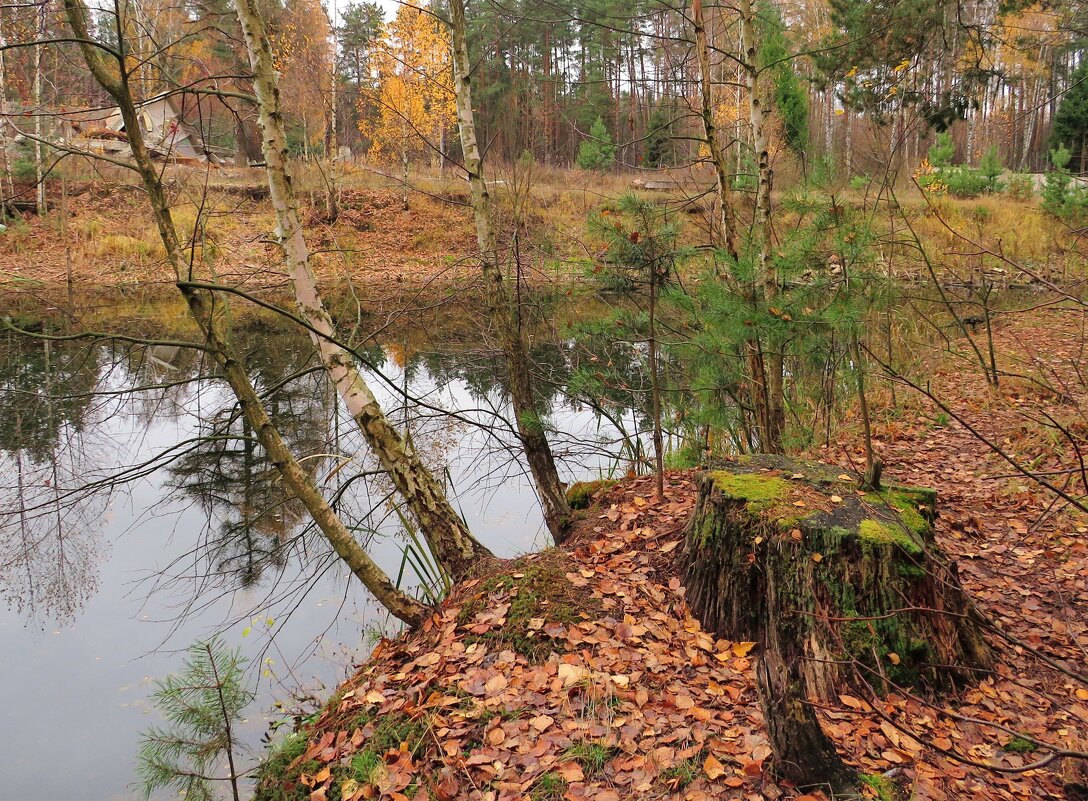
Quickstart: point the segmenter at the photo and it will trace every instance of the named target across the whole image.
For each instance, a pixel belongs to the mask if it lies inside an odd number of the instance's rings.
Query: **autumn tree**
[[[403,209],[408,210],[408,170],[412,159],[428,152],[440,161],[445,148],[445,134],[454,117],[454,100],[450,62],[450,38],[443,25],[430,14],[410,5],[402,5],[395,18],[386,28],[384,41],[374,57],[380,78],[379,87],[361,100],[377,108],[373,117],[361,112],[360,129],[371,141],[370,154],[375,160],[401,164],[403,184]]]
[[[279,29],[272,39],[272,43],[282,91],[291,99],[289,120],[296,134],[293,143],[297,149],[309,154],[319,143],[327,140],[331,117],[332,83],[334,69],[331,44],[333,33],[329,21],[319,0],[289,0],[282,14]]]

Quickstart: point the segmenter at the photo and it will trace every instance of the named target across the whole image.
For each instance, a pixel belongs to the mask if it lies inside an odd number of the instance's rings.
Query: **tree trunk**
[[[36,43],[33,51],[34,65],[33,78],[34,134],[35,139],[33,147],[36,181],[36,207],[38,216],[43,217],[47,211],[44,165],[43,124],[45,113],[42,102],[42,75],[44,46]],[[36,31],[38,42],[45,39],[46,6],[43,2],[36,11]]]
[[[725,153],[722,148],[713,114],[709,52],[701,0],[694,0],[692,11],[700,75],[700,114],[705,138],[715,173],[715,182],[719,203],[721,235],[727,252],[734,261],[738,259],[737,227],[733,205],[732,188],[729,179]]]
[[[648,365],[650,372],[652,400],[653,436],[655,466],[655,487],[658,501],[664,501],[664,453],[660,380],[658,368],[656,328],[656,304],[658,288],[657,266],[651,266],[650,275]]]
[[[226,311],[223,304],[214,296],[186,286],[184,280],[189,274],[189,266],[170,213],[168,199],[139,127],[138,115],[129,90],[127,74],[105,58],[91,42],[88,32],[86,7],[81,0],[64,0],[67,17],[94,78],[116,101],[129,134],[127,138],[136,167],[144,183],[164,247],[192,316],[200,329],[208,350],[237,398],[242,414],[256,433],[270,460],[284,480],[286,486],[304,505],[319,529],[336,552],[383,606],[410,626],[419,625],[426,611],[419,602],[394,587],[389,578],[357,542],[292,453],[269,416],[241,361],[237,358],[230,343]]]
[[[496,328],[506,362],[511,398],[519,437],[532,475],[548,529],[557,543],[564,541],[569,529],[571,510],[565,496],[534,394],[527,345],[520,318],[520,310],[509,295],[498,257],[498,245],[476,132],[471,90],[471,64],[469,60],[464,1],[450,0],[452,56],[458,125],[462,146],[464,167],[469,178],[476,231],[491,322]]]
[[[353,355],[337,341],[333,324],[319,294],[300,220],[293,188],[286,161],[286,141],[274,63],[266,29],[253,0],[236,0],[235,6],[250,57],[271,200],[276,213],[278,237],[283,247],[299,313],[311,327],[311,336],[329,376],[382,467],[405,502],[436,559],[455,581],[465,578],[490,552],[475,540],[446,497],[443,489],[415,452],[390,423],[358,369]]]
[[[754,17],[755,11],[751,0],[746,0],[740,6],[742,66],[748,93],[749,119],[752,130],[752,145],[757,165],[757,183],[751,245],[757,256],[757,274],[754,292],[757,305],[773,305],[778,295],[778,281],[777,270],[770,259],[773,172],[770,163],[768,132],[768,111],[759,82],[758,49]],[[766,417],[761,434],[760,450],[778,454],[782,449],[782,436],[785,428],[784,363],[782,348],[778,343],[768,341],[762,346],[765,384]]]
[[[760,454],[698,474],[697,503],[688,530],[683,561],[688,604],[706,629],[718,636],[760,643],[759,686],[779,772],[794,782],[842,787],[848,775],[820,728],[809,699],[834,702],[845,688],[863,687],[862,694],[913,690],[932,694],[968,683],[990,668],[993,660],[972,604],[960,586],[954,563],[948,562],[933,541],[934,491],[898,487],[858,495],[855,484],[825,465]]]
[[[0,218],[6,214],[8,202],[14,198],[14,188],[12,167],[13,163],[8,132],[8,127],[10,123],[6,93],[7,89],[6,56],[7,41],[5,37],[3,15],[0,13],[0,169],[2,169],[2,180],[0,180]]]

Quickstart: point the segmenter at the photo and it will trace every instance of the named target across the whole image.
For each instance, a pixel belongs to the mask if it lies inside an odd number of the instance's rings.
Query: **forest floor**
[[[600,493],[568,545],[505,564],[459,587],[419,633],[380,643],[371,659],[337,693],[320,716],[274,754],[264,769],[264,798],[336,799],[428,797],[436,799],[735,799],[822,798],[818,788],[802,792],[773,780],[753,672],[759,644],[714,640],[688,613],[677,559],[694,496],[691,472],[669,472],[664,501],[656,500],[650,477],[628,479]],[[1009,637],[990,636],[1000,660],[995,672],[953,698],[935,701],[895,695],[878,700],[845,693],[819,717],[846,760],[868,777],[863,796],[883,799],[1078,799],[1083,775],[1072,760],[1046,760],[1056,749],[1088,750],[1088,688],[1052,665],[1083,673],[1088,645],[1088,520],[1057,508],[1047,494],[1016,473],[955,419],[966,421],[1021,462],[1043,473],[1078,465],[1074,448],[1054,435],[1053,420],[1084,442],[1087,394],[1079,372],[1087,318],[1082,310],[1053,307],[1010,320],[996,335],[1003,368],[1049,385],[1011,379],[998,391],[986,386],[980,369],[933,351],[930,388],[952,412],[943,414],[901,386],[895,407],[886,401],[876,412],[875,440],[891,481],[937,487],[939,495],[938,543],[957,559],[964,587]],[[861,458],[857,438],[848,436],[808,455],[848,468]],[[1081,477],[1055,478],[1079,494]]]

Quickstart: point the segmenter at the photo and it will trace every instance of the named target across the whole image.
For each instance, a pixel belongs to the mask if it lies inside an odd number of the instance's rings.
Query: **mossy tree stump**
[[[859,493],[855,482],[824,465],[771,456],[754,456],[706,470],[697,475],[698,498],[688,529],[684,560],[688,604],[706,629],[724,638],[757,641],[761,650],[757,678],[778,773],[800,784],[827,784],[843,789],[853,780],[821,729],[809,700],[834,700],[850,687],[881,693],[900,687],[930,694],[956,688],[989,669],[993,661],[973,606],[960,585],[954,564],[946,559],[934,542],[935,493],[931,490],[889,486],[880,492]]]

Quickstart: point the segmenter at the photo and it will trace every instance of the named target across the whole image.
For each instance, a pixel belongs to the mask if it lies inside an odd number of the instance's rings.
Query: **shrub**
[[[1034,182],[1030,175],[1023,173],[1013,173],[1009,178],[1005,189],[1006,193],[1011,199],[1019,201],[1030,201],[1034,198],[1035,192],[1035,187]]]
[[[938,171],[939,177],[946,186],[948,193],[958,198],[973,198],[988,190],[991,184],[988,178],[979,171],[966,166],[956,166],[954,167],[944,167]]]

